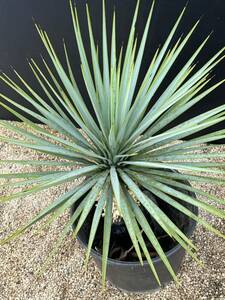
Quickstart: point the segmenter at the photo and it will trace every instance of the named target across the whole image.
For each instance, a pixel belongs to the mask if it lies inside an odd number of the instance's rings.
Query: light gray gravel
[[[77,300],[81,299],[102,300],[130,300],[134,299],[139,300],[200,300],[225,299],[225,241],[204,230],[202,227],[198,226],[192,238],[199,249],[199,254],[204,263],[204,267],[200,268],[186,255],[180,274],[181,286],[177,287],[173,282],[164,289],[151,294],[129,295],[120,291],[108,283],[106,292],[101,291],[101,280],[100,273],[93,261],[90,262],[87,273],[83,266],[84,259],[83,252],[78,243],[73,241],[69,235],[57,256],[53,259],[48,270],[40,277],[33,275],[43,263],[69,215],[65,215],[49,227],[36,234],[32,231],[13,242],[0,248],[0,300]],[[64,185],[26,198],[16,200],[0,206],[0,236],[4,236],[8,233],[32,218],[35,214],[68,188]],[[21,149],[21,148],[0,143],[0,159],[34,159],[47,158],[46,155],[34,153],[33,151]],[[209,184],[200,185],[205,190],[225,199],[225,188],[218,188]],[[204,217],[216,227],[225,233],[225,222],[204,213]],[[0,166],[0,172],[7,172],[30,171],[29,167]],[[0,135],[12,136],[8,131],[0,129]],[[0,195],[7,194],[11,191],[7,188],[0,191]],[[43,167],[37,167],[41,171]],[[78,184],[75,181],[72,185]],[[219,151],[215,147],[214,151]]]

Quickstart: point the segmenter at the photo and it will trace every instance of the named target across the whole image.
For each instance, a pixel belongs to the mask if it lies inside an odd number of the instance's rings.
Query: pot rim
[[[133,262],[121,261],[115,259],[109,258],[107,258],[107,263],[114,264],[114,265],[133,266],[141,265],[140,261]],[[172,256],[175,253],[182,248],[185,252],[186,252],[184,248],[179,244],[177,244],[177,245],[168,251],[166,252],[164,252],[167,257],[168,258]],[[193,233],[196,226],[196,222],[194,220],[190,219],[191,222],[188,232],[186,233],[187,237],[190,237]],[[94,256],[100,258],[98,259],[102,259],[102,255],[100,253],[93,249],[91,249],[91,254]],[[161,259],[158,255],[157,257],[152,258],[152,262],[155,263],[157,263],[161,261]],[[87,245],[81,240],[79,236],[77,236],[77,240],[79,240],[79,241],[84,248],[87,248]],[[148,261],[146,260],[143,261],[143,266],[144,266],[148,265]]]
[[[121,261],[107,257],[107,263],[114,264],[114,265],[133,266],[141,265],[140,261],[133,262]],[[188,237],[190,237],[193,233],[196,227],[197,223],[196,221],[189,217],[189,219],[190,223],[187,232],[184,234]],[[186,250],[178,243],[177,245],[168,251],[164,252],[167,257],[168,258],[172,256],[175,253],[182,248],[185,252],[186,254]],[[99,259],[101,259],[102,255],[97,251],[93,249],[91,249],[91,254]],[[158,256],[157,255],[156,257],[152,258],[152,262],[154,263],[158,263],[163,260]],[[84,243],[80,238],[78,233],[77,239],[84,248],[87,248],[87,243]],[[192,212],[197,215],[198,215],[199,209],[198,211],[198,207],[194,206],[193,207],[194,211]],[[147,260],[143,260],[143,266],[149,265],[148,261]],[[188,193],[192,194],[195,198],[197,198],[195,193],[191,192]],[[180,173],[176,171],[172,172],[178,173]],[[186,182],[190,185],[189,181]]]

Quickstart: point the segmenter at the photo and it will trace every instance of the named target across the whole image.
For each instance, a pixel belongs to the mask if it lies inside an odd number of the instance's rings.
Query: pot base
[[[110,259],[108,259],[107,270],[107,280],[114,286],[122,291],[132,293],[152,293],[163,288],[173,280],[172,277],[159,257],[157,257],[152,259],[153,262],[159,277],[161,281],[161,286],[159,286],[149,266],[147,261],[145,261],[143,266],[138,262],[122,262]],[[166,253],[168,259],[175,273],[178,274],[180,270],[185,253],[184,249],[179,245],[178,245]],[[102,263],[102,258],[100,254],[92,249],[92,256],[97,265],[100,270]],[[81,245],[86,248],[86,246],[80,238],[78,239]]]

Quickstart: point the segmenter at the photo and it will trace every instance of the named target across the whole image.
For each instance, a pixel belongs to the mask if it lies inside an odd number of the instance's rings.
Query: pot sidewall
[[[125,291],[134,293],[141,292],[151,292],[159,288],[159,286],[154,277],[147,261],[144,261],[143,267],[139,262],[123,262],[112,259],[109,258],[107,262],[107,279],[114,285],[118,288]],[[179,244],[172,249],[165,253],[172,267],[176,274],[180,271],[181,265],[186,252]],[[151,259],[155,267],[163,287],[171,281],[172,281],[172,277],[159,257]],[[87,223],[85,223],[81,229],[78,234],[77,238],[82,247],[86,249],[88,240],[87,233],[85,237],[85,232],[88,232]],[[92,249],[91,251],[91,255],[95,261],[100,270],[102,266],[102,255],[96,251]],[[190,237],[194,231],[196,226],[196,222],[189,218],[189,223],[186,234],[187,237]],[[192,205],[192,212],[196,215],[198,215],[198,209]],[[189,193],[193,198],[197,196],[193,193]],[[73,212],[74,208],[70,210]]]

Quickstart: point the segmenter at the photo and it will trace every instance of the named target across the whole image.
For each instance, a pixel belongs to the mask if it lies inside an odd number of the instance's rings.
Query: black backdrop
[[[38,23],[47,30],[60,56],[63,57],[62,38],[66,40],[76,76],[79,86],[84,95],[86,94],[79,69],[80,63],[76,47],[74,42],[72,24],[70,16],[68,0],[0,0],[0,69],[9,74],[13,73],[11,72],[10,65],[16,68],[32,85],[38,89],[38,86],[33,77],[27,64],[26,59],[32,57],[41,63],[40,52],[46,57],[46,53],[36,32],[32,17]],[[197,30],[183,53],[179,58],[165,82],[165,86],[172,77],[199,44],[213,29],[214,33],[207,46],[198,59],[200,63],[204,62],[225,44],[225,0],[190,0],[186,14],[177,33],[177,37],[182,33],[188,31],[193,24],[199,17],[203,16],[202,20]],[[186,0],[157,0],[156,6],[145,55],[140,80],[146,70],[150,60],[158,45],[164,41],[170,29],[181,10],[186,3]],[[118,32],[118,44],[126,41],[129,27],[136,3],[136,0],[106,0],[107,8],[108,21],[111,22],[111,16],[114,6],[116,7]],[[222,86],[176,121],[183,120],[197,114],[216,106],[224,103],[225,97],[224,93],[225,87]],[[101,40],[101,0],[89,0],[90,9],[92,14],[94,33],[100,44]],[[137,29],[138,27],[139,37],[144,27],[151,1],[147,0],[141,0],[141,7]],[[85,6],[86,0],[76,0],[78,9],[84,38],[88,41],[87,29],[85,15]],[[6,94],[21,103],[26,104],[20,97],[16,95],[0,82],[0,92]],[[215,70],[215,82],[225,77],[225,64],[223,61]],[[5,119],[14,119],[11,115],[4,110],[0,108],[0,118]],[[220,124],[212,129],[224,128],[224,124]]]

